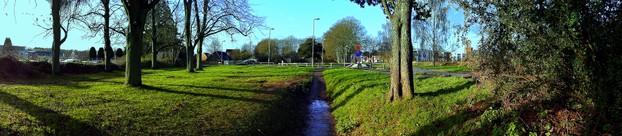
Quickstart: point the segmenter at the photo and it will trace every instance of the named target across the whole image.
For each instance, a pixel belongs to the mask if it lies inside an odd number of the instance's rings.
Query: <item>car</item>
[[[64,63],[78,63],[82,62],[78,59],[67,59],[62,61]]]
[[[240,62],[239,61],[238,65],[247,65],[254,64],[257,62],[254,60],[245,60]]]

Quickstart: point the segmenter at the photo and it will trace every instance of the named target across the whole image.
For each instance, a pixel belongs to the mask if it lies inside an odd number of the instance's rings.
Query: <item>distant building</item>
[[[5,40],[3,45],[0,45],[0,56],[8,55],[12,56],[16,58],[20,58],[28,56],[28,52],[25,46],[19,46],[13,45],[10,38],[8,36]]]
[[[230,61],[232,60],[230,56],[226,53],[221,51],[215,51],[207,57],[207,64],[215,65],[216,64],[224,64],[223,61]]]

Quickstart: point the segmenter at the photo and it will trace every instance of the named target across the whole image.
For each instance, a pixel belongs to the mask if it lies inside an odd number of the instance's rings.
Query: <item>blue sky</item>
[[[315,25],[315,35],[318,37],[324,34],[334,23],[343,18],[351,16],[359,20],[365,28],[368,35],[375,36],[381,29],[382,24],[386,22],[385,16],[382,12],[380,6],[361,8],[356,4],[352,3],[348,0],[249,0],[253,8],[255,15],[265,17],[265,25],[276,29],[271,32],[271,38],[283,38],[292,35],[298,38],[306,38],[312,36],[312,23],[314,18],[320,18]],[[10,37],[14,45],[33,47],[51,47],[51,36],[46,37],[37,34],[42,34],[45,30],[35,25],[35,19],[48,19],[50,15],[50,7],[48,1],[38,0],[15,0],[7,3],[1,2],[0,13],[0,39],[4,39],[4,37]],[[92,46],[97,47],[103,47],[103,41],[98,38],[90,39],[83,39],[81,36],[86,34],[79,29],[71,29],[67,41],[60,47],[64,49],[69,49],[86,50]],[[256,43],[262,39],[268,37],[268,31],[264,30],[257,30],[254,36],[248,37],[234,36],[234,42],[231,42],[231,37],[224,35],[219,36],[220,40],[226,40],[224,49],[235,48],[239,48],[242,44],[250,42]],[[449,18],[452,24],[462,24],[464,18],[463,13],[452,8]],[[112,45],[116,48],[120,48],[125,45]],[[463,52],[463,49],[459,49],[455,52]]]

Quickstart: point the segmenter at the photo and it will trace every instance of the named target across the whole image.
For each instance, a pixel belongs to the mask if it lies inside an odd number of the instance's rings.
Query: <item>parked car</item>
[[[239,61],[238,65],[247,65],[254,64],[257,62],[254,60],[245,60],[240,62]]]
[[[78,63],[82,62],[78,59],[67,59],[62,61],[64,63]]]

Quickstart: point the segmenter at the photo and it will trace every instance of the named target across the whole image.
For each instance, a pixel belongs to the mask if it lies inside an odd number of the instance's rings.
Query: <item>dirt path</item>
[[[321,69],[315,69],[312,84],[308,98],[310,102],[309,107],[308,105],[309,113],[307,123],[307,127],[304,134],[310,136],[327,136],[334,135],[334,129],[333,125],[334,119],[331,113],[330,108],[326,99],[327,95],[326,94],[326,88],[324,79],[323,74]]]

